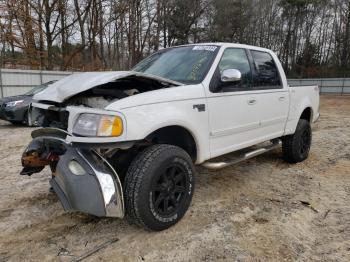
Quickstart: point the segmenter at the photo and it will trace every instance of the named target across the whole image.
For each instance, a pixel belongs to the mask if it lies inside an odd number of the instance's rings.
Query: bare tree
[[[7,0],[1,5],[0,24],[1,60],[3,65],[19,66],[33,68],[89,70],[113,69],[117,70],[129,68],[154,51],[177,44],[193,43],[207,41],[228,41],[256,45],[273,49],[279,56],[289,76],[350,76],[350,0],[191,0],[34,0]]]

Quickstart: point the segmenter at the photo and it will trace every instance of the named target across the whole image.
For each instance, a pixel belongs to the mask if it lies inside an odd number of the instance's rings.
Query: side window
[[[251,85],[252,81],[252,77],[250,65],[247,55],[246,51],[244,49],[234,48],[227,48],[224,52],[220,61],[218,67],[220,74],[226,69],[236,69],[240,71],[242,75],[242,80],[240,83],[236,84],[235,85],[231,84],[230,88],[235,88],[235,90],[229,90],[232,91],[239,91],[248,89]]]
[[[272,57],[269,53],[259,51],[255,51],[251,50],[252,57],[254,62],[255,69],[257,73],[258,74],[254,76],[254,86],[258,89],[275,89],[282,88],[282,86],[278,70],[276,65]]]

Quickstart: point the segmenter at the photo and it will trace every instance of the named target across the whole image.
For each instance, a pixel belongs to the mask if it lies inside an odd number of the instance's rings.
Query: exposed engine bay
[[[31,116],[31,120],[34,125],[44,127],[53,127],[67,130],[69,113],[64,109],[68,106],[72,106],[92,108],[103,109],[110,104],[121,99],[125,98],[146,92],[169,87],[175,85],[172,83],[166,82],[144,76],[135,75],[131,75],[119,79],[96,86],[67,98],[61,104],[53,101],[41,100],[37,101],[43,104],[50,105],[50,107],[46,109],[37,108],[33,108]]]
[[[142,93],[155,90],[170,86],[166,83],[161,83],[152,79],[142,78],[138,76],[131,76],[121,79],[119,79],[113,82],[109,82],[105,84],[95,87],[82,93],[80,93],[66,100],[65,105],[83,106],[90,107],[98,108],[102,109],[109,104],[114,101]]]

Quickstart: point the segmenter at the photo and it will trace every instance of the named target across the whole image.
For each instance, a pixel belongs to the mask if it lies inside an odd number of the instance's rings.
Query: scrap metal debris
[[[72,261],[77,262],[78,262],[83,260],[92,255],[96,253],[102,249],[106,248],[107,246],[116,242],[120,239],[116,238],[115,238],[113,239],[108,241],[98,246],[97,246],[91,250],[90,250],[87,252],[78,257],[77,257]]]
[[[312,204],[306,201],[300,201],[304,206],[308,207],[316,213],[319,213],[319,209],[318,211],[313,205],[312,207]]]
[[[325,219],[327,217],[331,210],[329,208],[324,215],[323,219]]]
[[[70,253],[68,249],[64,248],[61,247],[58,252],[57,256],[73,256],[71,255],[70,254]]]

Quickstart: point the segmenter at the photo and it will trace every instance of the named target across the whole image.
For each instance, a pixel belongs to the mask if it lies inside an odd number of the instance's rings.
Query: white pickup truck
[[[195,187],[195,165],[202,165],[207,168],[216,170],[268,151],[282,145],[283,158],[290,163],[300,162],[308,158],[311,142],[311,124],[319,118],[319,90],[317,86],[289,87],[280,61],[272,51],[258,47],[226,43],[209,43],[174,47],[161,50],[137,64],[131,71],[109,72],[97,72],[74,74],[56,82],[43,91],[35,95],[30,110],[29,121],[43,127],[32,132],[32,140],[22,156],[22,175],[31,175],[42,170],[47,164],[53,172],[50,184],[58,196],[65,210],[85,212],[97,216],[126,217],[132,222],[152,230],[163,230],[175,224],[182,218],[189,207]],[[227,162],[214,159],[232,152]]]

